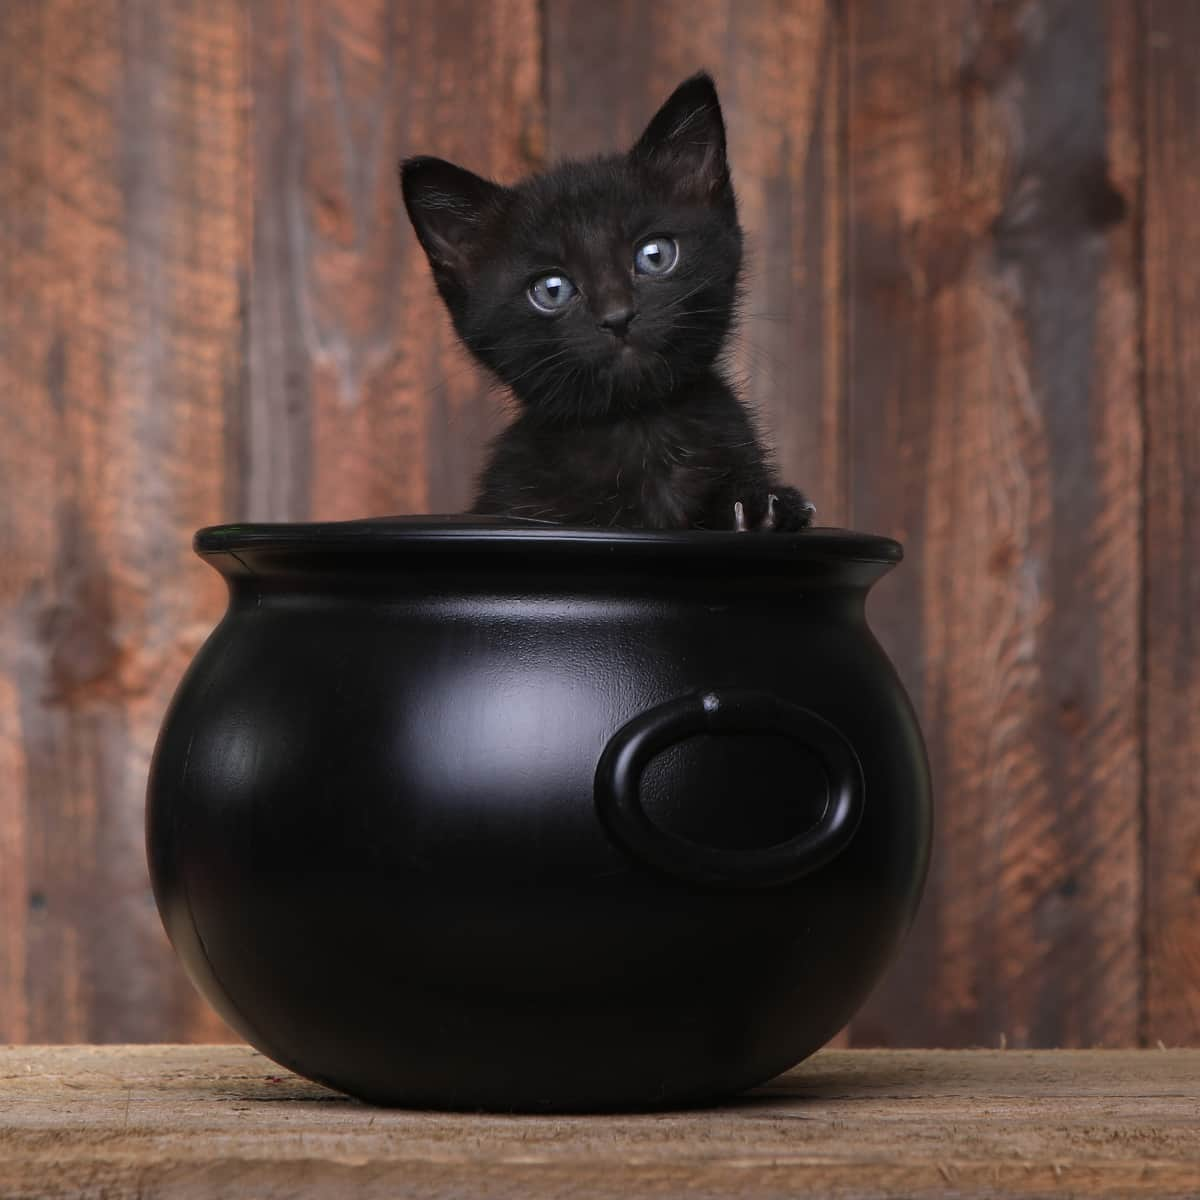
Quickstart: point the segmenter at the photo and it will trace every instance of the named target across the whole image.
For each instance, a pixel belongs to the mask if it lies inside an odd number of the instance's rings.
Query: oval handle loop
[[[687,882],[715,886],[753,888],[788,884],[826,864],[846,848],[858,828],[863,808],[865,787],[860,760],[849,742],[831,723],[811,711],[765,692],[741,689],[709,689],[663,703],[631,719],[609,741],[598,763],[593,790],[598,817],[611,838],[625,851],[644,864]],[[828,797],[824,813],[816,824],[786,842],[760,849],[736,850],[700,845],[653,824],[642,806],[639,791],[641,773],[652,758],[669,746],[688,737],[704,733],[721,735],[774,733],[798,740],[819,759],[827,779]]]

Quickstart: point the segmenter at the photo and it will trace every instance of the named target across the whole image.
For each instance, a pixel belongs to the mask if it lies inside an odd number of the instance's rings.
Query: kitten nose
[[[629,305],[622,305],[611,308],[601,316],[598,323],[600,327],[618,336],[622,336],[628,331],[628,327],[637,314],[637,310]]]

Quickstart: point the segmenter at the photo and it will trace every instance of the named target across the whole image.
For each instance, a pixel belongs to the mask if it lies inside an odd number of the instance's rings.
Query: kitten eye
[[[575,294],[576,290],[575,286],[569,278],[561,274],[552,274],[540,278],[533,283],[528,290],[528,296],[534,307],[544,312],[551,313],[561,310]]]
[[[677,243],[669,237],[661,236],[647,240],[638,248],[635,258],[635,271],[640,274],[655,275],[663,275],[671,271],[678,261],[679,253]]]

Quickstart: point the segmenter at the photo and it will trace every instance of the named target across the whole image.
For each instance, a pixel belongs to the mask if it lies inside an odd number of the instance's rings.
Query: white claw
[[[779,498],[774,494],[768,494],[768,500],[767,511],[760,527],[765,530],[773,530],[776,526],[776,505]]]
[[[734,527],[735,531],[743,532],[747,530],[747,526],[744,508],[742,501],[737,501],[734,505]]]

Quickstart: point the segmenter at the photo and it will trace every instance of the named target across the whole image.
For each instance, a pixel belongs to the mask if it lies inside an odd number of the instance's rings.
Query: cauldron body
[[[216,527],[197,534],[197,550],[228,579],[230,607],[180,683],[155,749],[148,796],[148,851],[155,894],[169,935],[198,989],[246,1040],[296,1072],[372,1102],[426,1107],[558,1111],[653,1108],[713,1101],[767,1080],[809,1055],[846,1023],[881,973],[913,917],[927,869],[931,824],[928,773],[919,731],[900,682],[864,620],[866,590],[900,558],[895,542],[830,530],[798,534],[604,533],[513,524],[398,519],[318,525]]]

